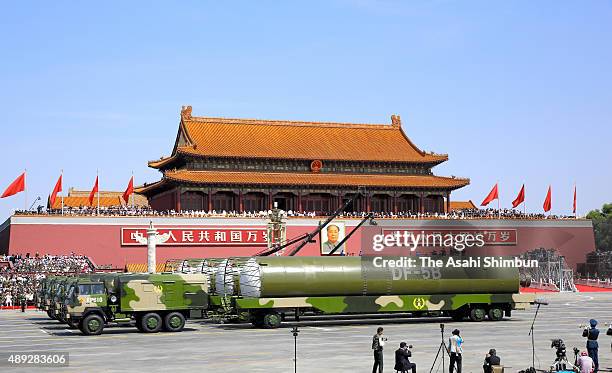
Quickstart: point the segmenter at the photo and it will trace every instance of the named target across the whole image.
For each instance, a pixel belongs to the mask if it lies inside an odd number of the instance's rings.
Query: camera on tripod
[[[566,347],[562,339],[558,338],[559,339],[552,339],[550,347],[556,349],[556,358],[554,362],[551,366],[550,372],[576,371],[578,371],[576,367],[568,361]],[[574,354],[576,355],[578,350],[577,348],[574,348]]]
[[[551,342],[551,348],[556,348],[556,353],[557,359],[556,361],[563,359],[567,357],[566,352],[566,347],[562,339],[552,339]]]

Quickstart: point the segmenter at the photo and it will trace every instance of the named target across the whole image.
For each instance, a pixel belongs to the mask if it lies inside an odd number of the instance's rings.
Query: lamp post
[[[153,225],[151,220],[150,224],[145,237],[141,235],[137,235],[136,238],[137,241],[142,244],[147,244],[147,248],[148,266],[147,271],[150,273],[156,273],[156,245],[166,242],[170,237],[169,233],[159,235]]]
[[[294,326],[292,330],[291,331],[294,338],[294,372],[297,373],[297,338],[300,331],[299,330],[297,326]]]

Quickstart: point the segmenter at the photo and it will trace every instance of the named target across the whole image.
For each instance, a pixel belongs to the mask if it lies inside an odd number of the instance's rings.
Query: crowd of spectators
[[[42,256],[37,253],[33,257],[29,253],[24,255],[0,255],[0,307],[17,306],[24,299],[28,305],[33,304],[35,293],[40,281],[48,275],[52,275],[82,273],[92,272],[94,269],[89,259],[85,256],[72,254],[68,255],[46,255]]]
[[[190,210],[180,211],[170,210],[160,211],[141,206],[133,207],[102,207],[98,210],[94,207],[64,207],[63,216],[100,216],[119,217],[123,216],[146,217],[177,217],[196,218],[219,217],[254,218],[267,218],[272,211],[221,211]],[[514,209],[476,209],[468,209],[454,210],[449,213],[445,212],[427,212],[423,213],[410,211],[388,212],[373,212],[374,218],[407,219],[420,219],[424,218],[439,219],[560,219],[572,219],[576,216],[555,215],[539,213],[527,213]],[[332,215],[333,211],[299,211],[287,210],[286,217],[310,217],[315,218]],[[16,210],[14,214],[23,215],[62,215],[62,210],[48,210],[32,211]],[[343,212],[339,217],[348,218],[362,218],[366,216],[367,212]]]

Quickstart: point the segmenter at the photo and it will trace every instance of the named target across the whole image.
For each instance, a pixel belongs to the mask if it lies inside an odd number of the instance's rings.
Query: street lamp
[[[300,331],[299,330],[297,326],[294,326],[292,330],[291,331],[294,338],[294,372],[297,373],[297,338]]]

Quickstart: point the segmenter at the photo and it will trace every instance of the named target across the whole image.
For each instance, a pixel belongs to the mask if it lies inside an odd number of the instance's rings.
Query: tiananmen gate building
[[[435,154],[422,151],[407,137],[401,127],[400,117],[393,115],[390,124],[362,124],[192,117],[192,108],[188,106],[182,109],[178,132],[171,156],[150,162],[149,166],[158,169],[162,174],[162,179],[155,183],[143,186],[136,191],[147,196],[151,208],[158,210],[253,211],[269,210],[276,201],[280,209],[324,214],[333,211],[358,190],[362,192],[347,211],[358,211],[442,213],[449,209],[451,192],[469,184],[469,179],[435,176],[431,168],[449,159],[446,154]]]

